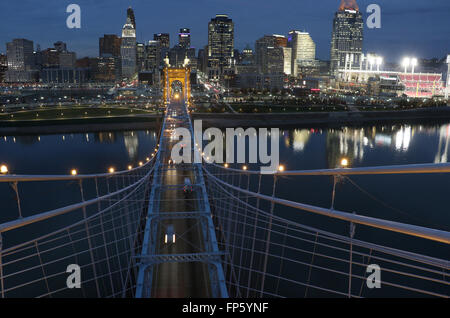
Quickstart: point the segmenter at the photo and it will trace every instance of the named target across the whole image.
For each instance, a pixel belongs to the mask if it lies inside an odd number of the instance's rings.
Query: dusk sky
[[[34,41],[35,45],[40,44],[43,50],[59,40],[67,42],[69,50],[77,52],[77,57],[98,56],[98,38],[104,34],[120,34],[122,27],[126,20],[126,8],[131,5],[135,11],[137,26],[137,41],[143,42],[153,39],[153,33],[166,32],[171,33],[171,46],[176,45],[178,29],[182,27],[191,28],[193,47],[200,48],[207,44],[207,22],[218,13],[226,13],[235,21],[235,45],[239,50],[249,44],[253,47],[256,39],[266,34],[286,34],[293,29],[308,31],[317,45],[317,57],[321,59],[329,59],[330,44],[333,15],[340,5],[340,0],[172,0],[165,1],[147,0],[27,0],[7,1],[3,0],[0,9],[1,32],[0,37],[0,52],[6,52],[6,43],[14,38],[26,38]],[[450,52],[450,0],[445,0],[358,0],[360,10],[365,13],[367,6],[372,3],[380,4],[382,11],[382,29],[365,29],[364,51],[378,53],[386,57],[387,61],[396,62],[406,55],[413,55],[426,58],[443,57]],[[71,2],[81,6],[82,14],[82,22],[81,29],[68,29],[65,22],[67,17],[66,8]]]

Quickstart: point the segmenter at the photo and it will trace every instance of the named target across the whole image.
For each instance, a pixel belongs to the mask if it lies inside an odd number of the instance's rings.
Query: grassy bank
[[[154,112],[144,110],[116,107],[55,107],[57,108],[45,109],[41,109],[20,111],[12,113],[4,113],[0,114],[0,122],[31,121],[49,120],[70,119],[80,119],[104,117],[110,117],[127,116],[148,114],[146,115],[157,114]]]

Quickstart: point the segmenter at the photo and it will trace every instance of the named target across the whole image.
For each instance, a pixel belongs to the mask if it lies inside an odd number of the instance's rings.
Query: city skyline
[[[241,50],[249,44],[252,48],[256,40],[265,34],[286,34],[293,29],[305,30],[310,33],[317,46],[317,58],[326,60],[330,58],[330,46],[333,16],[339,7],[341,0],[325,0],[318,4],[310,0],[299,3],[288,0],[283,0],[276,5],[249,0],[244,3],[231,3],[220,0],[200,3],[196,2],[196,6],[186,6],[185,1],[183,10],[166,11],[175,18],[169,20],[165,14],[150,14],[150,18],[146,18],[145,12],[168,10],[165,3],[145,3],[141,1],[129,1],[123,4],[117,1],[90,3],[86,1],[77,1],[82,10],[82,28],[78,30],[71,30],[65,27],[65,20],[68,15],[65,10],[70,1],[48,1],[37,7],[34,1],[19,1],[22,8],[26,2],[30,10],[20,11],[16,3],[8,3],[0,14],[5,26],[0,39],[2,43],[0,52],[6,52],[6,43],[15,38],[25,38],[30,40],[44,48],[59,40],[66,42],[70,50],[77,52],[77,57],[90,56],[98,56],[98,39],[105,34],[119,34],[126,18],[126,9],[131,5],[135,12],[137,24],[137,41],[146,43],[153,38],[154,33],[170,33],[173,47],[179,29],[185,27],[191,29],[193,47],[198,49],[207,44],[207,24],[211,18],[220,13],[228,14],[235,24],[235,47]],[[449,33],[444,30],[449,26],[445,16],[450,6],[446,1],[437,1],[433,7],[423,7],[423,1],[408,1],[408,8],[402,11],[404,5],[395,4],[380,0],[378,4],[382,7],[382,28],[372,30],[365,27],[364,52],[374,51],[384,55],[389,62],[397,62],[404,54],[413,54],[422,58],[443,57],[448,53]],[[358,0],[358,4],[366,19],[365,10],[370,1]],[[419,14],[421,23],[411,23]],[[252,19],[245,16],[253,7]],[[263,23],[272,16],[273,23]],[[41,32],[47,27],[53,32]],[[14,24],[17,20],[29,22]],[[175,0],[176,5],[182,1]],[[40,26],[32,28],[29,25]],[[282,15],[276,15],[281,11]]]

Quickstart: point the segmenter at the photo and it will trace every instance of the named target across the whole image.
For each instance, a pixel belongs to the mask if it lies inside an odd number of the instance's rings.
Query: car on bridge
[[[193,190],[192,182],[191,181],[189,177],[186,177],[184,180],[184,184],[183,191],[186,197],[192,194]]]
[[[167,244],[175,244],[176,240],[176,234],[175,236],[174,226],[172,225],[168,225],[166,229],[166,235],[165,233],[164,243]]]

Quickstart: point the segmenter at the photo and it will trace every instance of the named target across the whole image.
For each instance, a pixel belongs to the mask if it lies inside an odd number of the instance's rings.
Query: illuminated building
[[[25,39],[15,39],[11,42],[7,43],[7,50],[8,70],[15,71],[23,71],[33,69],[35,65],[34,60],[33,52],[34,46],[33,42]]]
[[[299,74],[299,64],[301,67],[308,66],[313,66],[315,63],[316,45],[308,32],[303,32],[294,30],[289,32],[289,36],[288,40],[289,46],[292,50],[291,55],[291,75],[297,77]]]
[[[144,44],[142,43],[137,43],[136,46],[136,63],[137,71],[141,71],[145,69],[145,50],[146,48]]]
[[[363,30],[364,24],[362,14],[359,10],[355,0],[342,0],[340,7],[334,18],[331,45],[331,59],[330,70],[332,74],[336,75],[337,70],[344,67],[352,69],[356,69],[360,68],[363,45]]]
[[[148,71],[158,69],[161,64],[161,45],[159,41],[149,41],[145,51],[145,69]]]
[[[120,65],[121,61],[117,58],[113,57],[101,57],[92,59],[90,64],[91,68],[92,76],[95,81],[104,82],[113,82],[119,79],[120,71]]]
[[[286,58],[291,58],[291,48],[287,48],[288,40],[286,37],[279,35],[265,35],[265,36],[257,40],[255,44],[256,59],[256,63],[258,70],[261,74],[265,74],[284,73],[289,75],[291,72],[290,68],[286,73],[286,68],[291,65],[291,60],[287,61]]]
[[[128,16],[127,21],[122,30],[121,56],[122,78],[130,78],[135,75],[136,71],[137,54],[136,47],[136,32],[129,17]]]
[[[191,36],[190,29],[186,28],[181,28],[179,34],[179,45],[184,48],[190,48],[191,46]]]
[[[211,20],[208,25],[208,56],[207,54],[208,62],[208,77],[211,79],[218,80],[223,75],[225,67],[226,69],[233,65],[234,53],[234,22],[226,15],[216,15],[216,17]]]
[[[254,62],[254,56],[252,48],[248,45],[244,48],[242,55],[241,64],[253,64]]]
[[[170,48],[170,34],[166,33],[157,33],[159,34],[154,34],[154,39],[155,41],[159,41],[161,45],[161,48]]]
[[[0,54],[0,82],[3,82],[4,80],[5,73],[7,70],[7,56],[3,54]]]
[[[33,41],[28,40],[24,39],[15,39],[11,42],[7,43],[7,61],[8,69],[5,74],[5,82],[35,82],[38,78],[38,73],[35,69],[35,59],[33,51],[34,47]]]
[[[133,9],[130,6],[127,10],[127,18],[129,18],[134,29],[136,30],[136,21]]]

